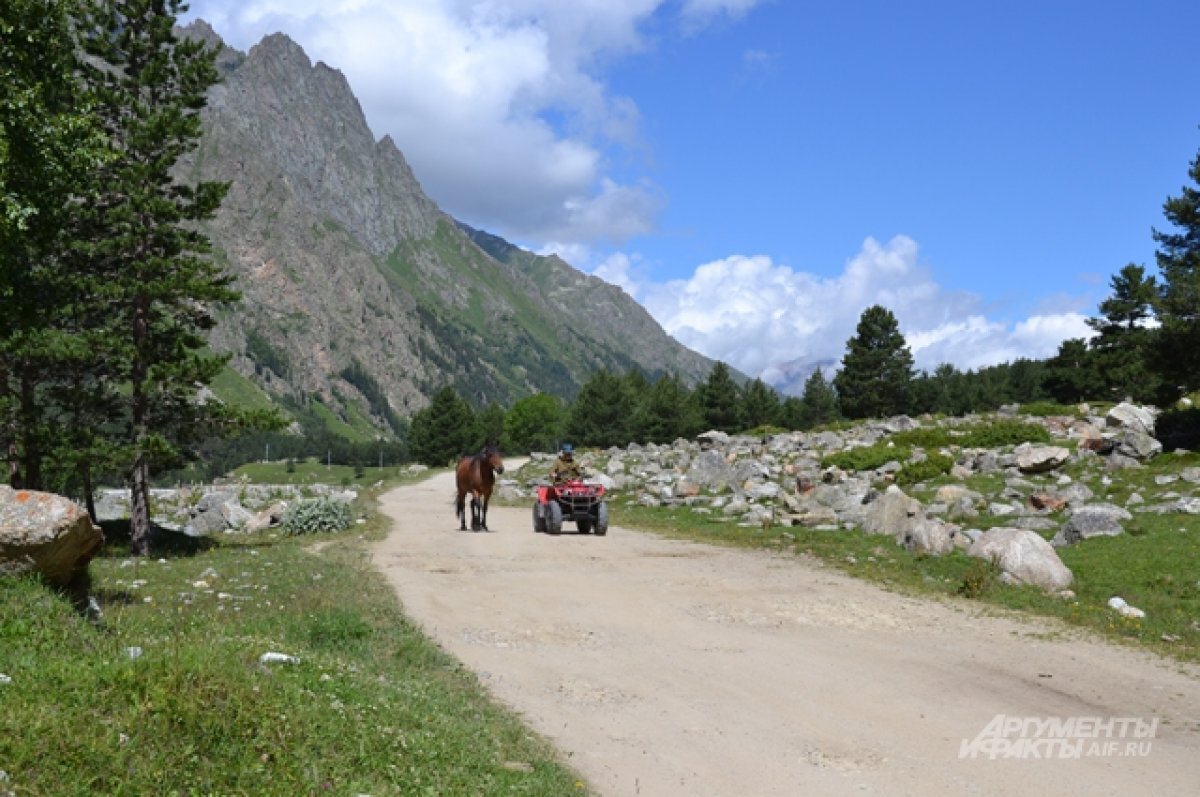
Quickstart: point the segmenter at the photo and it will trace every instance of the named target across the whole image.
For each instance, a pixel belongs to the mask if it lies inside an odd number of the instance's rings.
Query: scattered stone
[[[1118,596],[1114,596],[1108,600],[1108,606],[1127,618],[1140,619],[1145,617],[1145,612],[1138,608],[1130,605],[1122,598]]]
[[[1137,406],[1127,402],[1122,402],[1109,410],[1105,417],[1106,424],[1111,428],[1120,428],[1137,432],[1147,435],[1153,435],[1155,430],[1155,411],[1151,408]]]
[[[300,663],[300,658],[282,653],[270,651],[262,654],[259,658],[260,663],[265,664],[277,663],[294,665]]]

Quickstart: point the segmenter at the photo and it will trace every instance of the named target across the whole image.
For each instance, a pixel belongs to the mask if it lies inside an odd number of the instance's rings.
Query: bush
[[[951,434],[949,429],[937,426],[921,427],[891,435],[888,439],[897,445],[934,449],[942,448],[959,442]]]
[[[1000,582],[1001,569],[996,561],[973,557],[964,574],[957,591],[962,596],[973,599],[981,598],[993,590]]]
[[[955,462],[952,457],[938,453],[931,453],[922,462],[911,462],[904,465],[895,475],[895,483],[904,486],[919,483],[949,473]]]
[[[978,426],[972,429],[958,442],[965,447],[982,448],[997,448],[1010,445],[1018,445],[1025,442],[1048,443],[1053,439],[1042,425],[1013,420],[999,420],[990,424]]]
[[[1080,413],[1077,405],[1068,405],[1056,403],[1048,401],[1039,401],[1021,405],[1021,412],[1030,415],[1039,417],[1058,416],[1080,417]]]
[[[327,498],[298,501],[286,514],[282,524],[284,532],[290,535],[298,535],[325,532],[338,532],[350,527],[352,520],[352,514],[348,503]]]
[[[904,446],[894,445],[890,446],[886,443],[876,443],[875,445],[853,448],[824,457],[821,461],[822,466],[827,467],[832,466],[848,471],[857,471],[874,470],[891,461],[905,461],[911,456],[911,450]]]

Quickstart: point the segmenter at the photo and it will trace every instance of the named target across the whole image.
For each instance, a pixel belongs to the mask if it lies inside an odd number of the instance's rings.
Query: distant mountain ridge
[[[200,148],[179,167],[185,178],[230,181],[230,191],[216,218],[207,227],[218,260],[236,277],[243,301],[221,317],[210,339],[213,349],[233,354],[231,368],[272,395],[297,404],[317,402],[344,423],[385,432],[389,430],[380,396],[397,416],[406,417],[426,405],[432,394],[448,383],[479,406],[495,401],[505,404],[537,390],[569,398],[596,369],[675,372],[692,384],[705,378],[713,363],[669,337],[650,315],[619,288],[580,272],[556,256],[542,257],[453,220],[426,195],[391,137],[376,141],[344,75],[322,63],[313,64],[297,44],[282,34],[269,35],[245,54],[224,46],[208,24],[198,20],[183,32],[223,47],[217,63],[224,81],[211,89]]]

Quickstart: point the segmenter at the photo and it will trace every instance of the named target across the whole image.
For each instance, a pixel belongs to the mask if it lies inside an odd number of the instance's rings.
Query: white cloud
[[[654,230],[664,200],[656,187],[645,181],[617,182],[605,164],[611,146],[637,146],[639,111],[631,99],[613,95],[600,77],[604,63],[649,47],[643,31],[655,17],[675,13],[691,27],[746,13],[758,0],[686,0],[679,5],[662,0],[507,0],[503,3],[483,0],[193,0],[187,19],[203,17],[234,46],[246,51],[264,35],[283,30],[312,57],[346,73],[377,138],[390,133],[427,191],[447,212],[472,224],[513,238],[584,243],[617,242]]]
[[[1063,339],[1090,335],[1082,315],[1073,311],[1033,317],[1013,325],[987,319],[980,313],[978,296],[942,289],[920,263],[917,242],[899,235],[885,244],[869,238],[839,276],[825,278],[791,269],[764,256],[734,256],[699,266],[690,278],[661,285],[637,284],[630,293],[645,296],[645,306],[669,333],[691,348],[774,384],[787,381],[807,364],[839,362],[865,308],[881,304],[894,313],[919,368],[931,369],[946,361],[964,370],[1022,358],[1052,357]]]

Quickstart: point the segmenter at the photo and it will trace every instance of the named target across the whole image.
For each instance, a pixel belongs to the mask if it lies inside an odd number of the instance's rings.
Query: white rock
[[[270,651],[261,655],[259,661],[264,664],[272,663],[295,664],[299,664],[300,658],[282,653]]]

